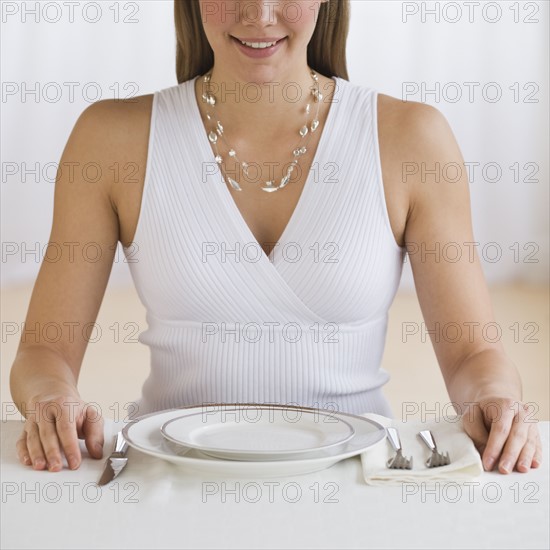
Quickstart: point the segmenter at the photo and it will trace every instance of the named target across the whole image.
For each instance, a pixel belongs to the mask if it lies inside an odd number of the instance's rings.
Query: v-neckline
[[[311,191],[311,180],[315,174],[313,169],[321,156],[325,154],[328,138],[325,134],[330,134],[337,118],[335,113],[334,104],[340,103],[340,93],[341,78],[333,76],[335,84],[331,102],[327,115],[307,177],[293,212],[277,242],[281,243],[287,239],[293,228],[304,215],[307,204],[307,196]],[[217,183],[224,197],[224,203],[228,202],[234,218],[239,224],[248,239],[246,242],[253,242],[260,248],[262,258],[272,264],[278,247],[274,246],[268,256],[265,252],[243,216],[228,188],[220,179]],[[193,101],[194,118],[200,131],[199,145],[209,159],[214,156],[202,118],[195,91],[197,79],[202,77],[199,75],[188,82]],[[215,175],[221,175],[219,167],[216,174],[207,173],[206,178]]]

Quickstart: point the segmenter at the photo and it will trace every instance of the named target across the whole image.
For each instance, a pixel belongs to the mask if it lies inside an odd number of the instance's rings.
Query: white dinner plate
[[[169,420],[161,426],[161,433],[174,444],[199,450],[211,456],[233,460],[283,460],[318,456],[318,452],[329,448],[343,445],[354,436],[355,430],[345,419],[338,417],[330,412],[313,411],[272,405],[256,405],[195,412],[184,414],[180,417]]]
[[[195,449],[175,447],[161,435],[160,428],[164,423],[181,416],[185,410],[196,412],[209,408],[218,409],[220,405],[214,405],[207,407],[175,408],[143,415],[128,423],[123,429],[123,434],[130,446],[141,452],[159,458],[188,469],[208,474],[216,474],[234,477],[263,478],[304,474],[325,469],[342,460],[368,451],[385,439],[386,435],[385,428],[380,424],[364,417],[341,412],[332,414],[347,421],[355,430],[354,436],[342,446],[338,446],[319,451],[319,456],[312,458],[300,458],[293,460],[259,461],[247,461],[227,460],[211,457]]]

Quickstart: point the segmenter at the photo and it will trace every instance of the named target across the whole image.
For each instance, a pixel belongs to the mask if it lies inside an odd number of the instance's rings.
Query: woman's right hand
[[[62,452],[65,456],[70,469],[77,469],[81,462],[79,439],[84,439],[88,453],[94,458],[99,459],[103,456],[104,433],[104,422],[98,406],[92,403],[86,403],[77,396],[51,395],[34,398],[25,412],[26,419],[23,431],[16,444],[18,456],[21,463],[27,465],[32,465],[35,470],[42,470],[46,468],[53,472],[63,469]]]

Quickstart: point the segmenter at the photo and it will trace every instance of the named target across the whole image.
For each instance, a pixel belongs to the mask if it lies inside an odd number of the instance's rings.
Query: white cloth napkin
[[[393,427],[398,430],[404,456],[413,458],[413,466],[412,470],[389,469],[386,465],[387,460],[396,454],[388,440],[373,447],[361,455],[362,468],[366,483],[372,485],[400,485],[404,482],[431,483],[438,481],[460,483],[471,480],[484,473],[481,458],[470,437],[464,431],[461,418],[457,416],[447,416],[431,422],[409,421],[404,422],[373,413],[362,415],[387,427]],[[431,452],[417,434],[422,430],[431,430],[439,451],[443,453],[449,452],[451,464],[433,468],[427,468],[425,462]]]

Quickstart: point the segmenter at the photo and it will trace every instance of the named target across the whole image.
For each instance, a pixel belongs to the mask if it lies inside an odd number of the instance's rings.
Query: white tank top
[[[151,354],[150,374],[145,382],[131,418],[163,409],[210,403],[260,403],[293,404],[356,413],[372,412],[394,416],[381,388],[390,377],[381,367],[389,310],[401,278],[405,249],[396,244],[389,222],[382,183],[377,126],[377,91],[334,76],[336,87],[314,160],[295,210],[278,243],[267,257],[240,213],[216,163],[195,96],[195,78],[154,93],[145,181],[139,218],[133,244],[123,248],[138,295],[146,309],[147,328],[139,336],[139,341],[149,346]]]

